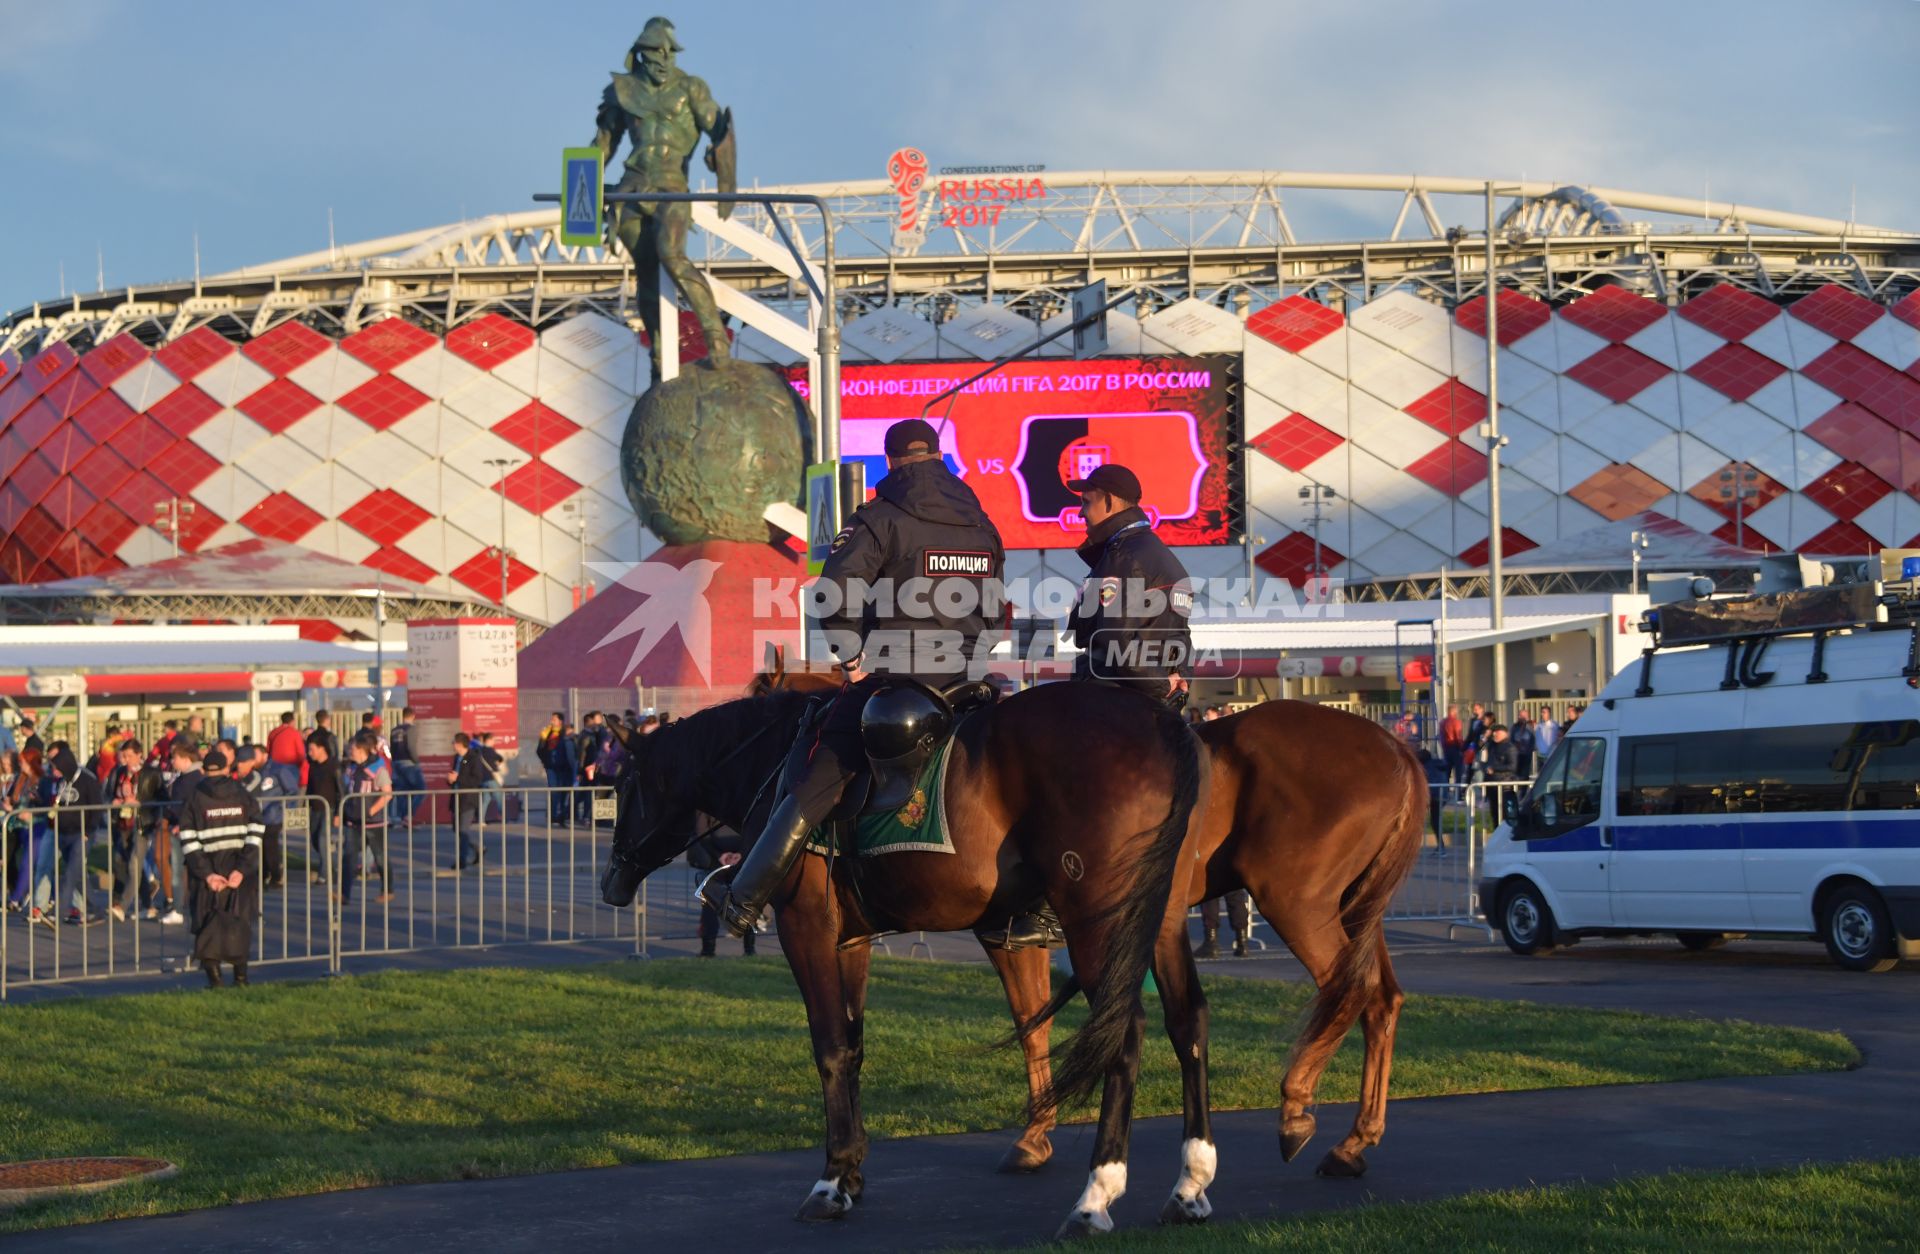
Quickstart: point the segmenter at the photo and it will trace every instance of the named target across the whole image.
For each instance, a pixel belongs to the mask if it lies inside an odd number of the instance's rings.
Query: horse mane
[[[779,688],[717,704],[671,722],[645,737],[646,771],[662,779],[680,782],[681,788],[703,778],[748,738],[778,720],[797,720],[809,694],[791,689]],[[768,742],[784,754],[793,737],[771,735]]]

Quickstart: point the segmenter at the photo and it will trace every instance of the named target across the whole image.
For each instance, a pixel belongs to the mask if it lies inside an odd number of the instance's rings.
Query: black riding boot
[[[208,982],[208,988],[219,988],[223,986],[218,962],[211,960],[202,960],[201,966]]]
[[[1059,918],[1049,903],[1043,901],[1036,909],[1013,917],[1004,929],[984,929],[976,931],[976,937],[986,947],[1016,951],[1029,948],[1053,948],[1065,944],[1064,933]]]
[[[1203,943],[1195,952],[1195,959],[1210,959],[1219,957],[1219,951],[1217,943],[1217,927],[1203,927]]]
[[[716,880],[717,872],[701,884],[700,896],[714,911],[722,927],[738,939],[748,935],[775,890],[784,880],[801,851],[814,824],[802,811],[798,799],[789,793],[776,806],[760,836],[739,865],[730,883],[723,885]]]

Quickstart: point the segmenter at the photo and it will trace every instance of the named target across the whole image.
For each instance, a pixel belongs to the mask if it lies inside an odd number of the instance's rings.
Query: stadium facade
[[[658,542],[639,527],[620,487],[618,445],[632,400],[650,382],[622,259],[558,244],[550,211],[431,229],[203,279],[64,298],[0,318],[0,581],[39,582],[144,564],[172,553],[168,502],[191,501],[177,540],[189,552],[254,537],[294,544],[463,597],[499,600],[504,535],[507,606],[541,623],[569,613],[584,564],[643,559]],[[1209,357],[1237,376],[1230,423],[1230,516],[1219,543],[1181,550],[1196,574],[1305,580],[1316,568],[1353,583],[1485,563],[1489,541],[1485,239],[1443,224],[1437,200],[1474,193],[1473,180],[1214,173],[1185,175],[1044,175],[1043,194],[1009,202],[990,224],[899,237],[900,193],[887,181],[799,189],[832,197],[848,379],[865,367],[991,360],[1061,324],[1067,294],[1092,277],[1137,300],[1108,318],[1109,353],[1129,358]],[[1648,510],[1750,548],[1847,555],[1920,542],[1920,236],[1733,206],[1703,205],[1708,221],[1677,225],[1629,220],[1633,209],[1674,216],[1682,201],[1526,183],[1509,195],[1496,232],[1503,546],[1509,558]],[[809,319],[818,313],[799,277],[708,234],[695,255],[718,285]],[[1301,242],[1287,212],[1311,191],[1398,197],[1393,226],[1361,241]],[[735,340],[739,357],[795,366],[804,354],[748,327]],[[1044,546],[1012,552],[1013,574],[1079,573],[1070,555]],[[817,257],[821,232],[796,218],[782,223]],[[772,239],[765,213],[743,212],[735,222]],[[1302,495],[1323,500],[1313,522]]]

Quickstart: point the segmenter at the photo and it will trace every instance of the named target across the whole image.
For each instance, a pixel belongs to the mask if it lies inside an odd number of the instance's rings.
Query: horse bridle
[[[774,722],[765,725],[738,744],[715,764],[710,770],[717,771],[726,766],[780,723]],[[750,816],[764,794],[778,776],[782,766],[776,765],[756,791],[744,814]],[[609,855],[609,871],[621,866],[634,866],[639,860],[621,852],[616,842]],[[726,825],[724,821],[716,819],[708,828],[692,837],[682,849],[708,837]],[[642,846],[649,844],[657,831],[647,831],[636,843]],[[644,790],[638,800],[641,819],[645,817]]]

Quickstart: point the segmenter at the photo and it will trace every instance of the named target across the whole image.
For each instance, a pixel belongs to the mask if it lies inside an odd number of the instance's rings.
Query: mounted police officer
[[[781,797],[729,885],[703,884],[702,896],[733,935],[745,936],[800,854],[809,832],[826,821],[850,781],[868,766],[860,719],[868,700],[879,688],[906,678],[940,689],[980,674],[974,658],[983,633],[1002,622],[1005,602],[1003,541],[976,496],[944,462],[934,427],[918,418],[892,424],[883,441],[889,472],[836,538],[812,595],[824,601],[820,625],[848,681],[823,712],[804,726],[787,760]]]
[[[1110,463],[1097,466],[1086,478],[1069,481],[1067,487],[1080,494],[1088,536],[1077,552],[1091,569],[1072,619],[1074,639],[1082,650],[1075,663],[1074,680],[1105,680],[1135,688],[1178,709],[1185,704],[1189,682],[1180,672],[1193,656],[1188,620],[1192,609],[1192,586],[1184,567],[1155,532],[1140,503],[1142,488],[1136,475],[1124,466]]]

